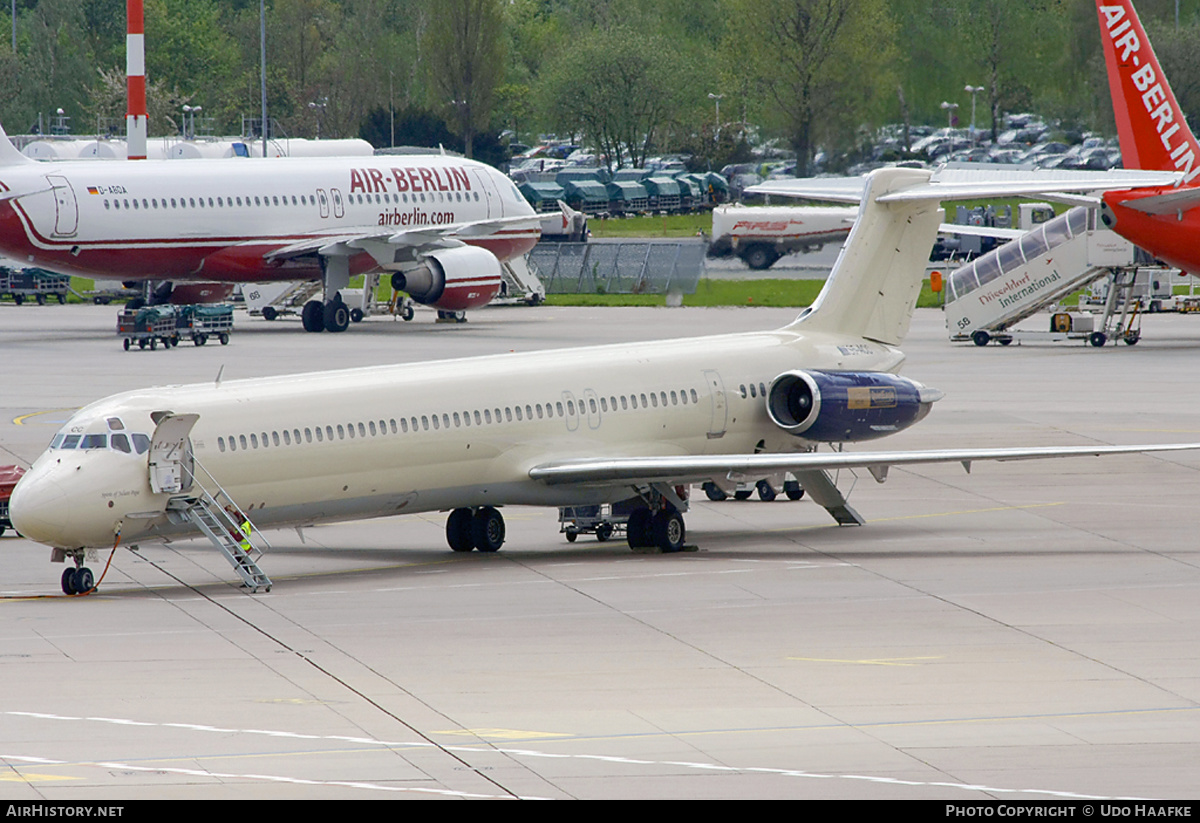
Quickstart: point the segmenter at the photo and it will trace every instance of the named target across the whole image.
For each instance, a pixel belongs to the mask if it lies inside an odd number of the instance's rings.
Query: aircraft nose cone
[[[66,496],[56,482],[45,476],[32,471],[22,478],[12,493],[10,500],[10,519],[18,533],[23,536],[45,544],[59,546],[69,524],[69,508],[66,503]]]

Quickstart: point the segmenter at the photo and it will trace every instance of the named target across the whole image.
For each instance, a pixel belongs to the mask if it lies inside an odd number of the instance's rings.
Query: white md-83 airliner
[[[249,586],[271,585],[250,558],[257,529],[448,509],[447,540],[454,551],[496,551],[505,539],[502,505],[571,506],[633,500],[627,538],[631,546],[677,551],[684,545],[685,484],[793,472],[811,498],[843,525],[864,523],[827,475],[832,469],[865,467],[881,482],[892,465],[1038,458],[1196,448],[1200,445],[1115,446],[854,453],[841,446],[884,437],[922,420],[941,393],[896,374],[905,357],[896,347],[907,331],[933,240],[942,218],[937,194],[923,194],[930,172],[886,168],[868,178],[860,215],[821,295],[794,323],[772,332],[487,357],[132,391],[101,400],[76,412],[20,482],[11,497],[11,520],[22,535],[54,547],[52,559],[76,561],[62,574],[64,592],[90,591],[94,575],[82,564],[86,549],[205,534],[225,552]],[[836,445],[833,452],[815,451],[822,442]]]
[[[487,304],[501,288],[501,262],[528,252],[541,236],[535,213],[506,176],[486,164],[444,155],[111,162],[36,162],[20,154],[0,128],[0,253],[59,272],[94,278],[183,282],[258,282],[322,279],[324,300],[311,300],[301,312],[305,331],[345,331],[352,314],[340,295],[352,275],[375,270],[391,271],[393,287],[442,312],[458,314]]]

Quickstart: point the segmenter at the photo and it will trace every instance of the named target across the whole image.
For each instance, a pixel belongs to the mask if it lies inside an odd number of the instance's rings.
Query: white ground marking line
[[[398,793],[411,793],[470,799],[515,799],[510,795],[493,795],[420,787],[398,787],[358,781],[324,781],[263,774],[218,772],[198,769],[186,769],[173,767],[143,766],[111,761],[85,762],[68,761],[0,754],[0,761],[24,762],[39,765],[60,765],[89,766],[127,771],[135,771],[227,780],[231,779],[323,787],[339,787]],[[535,797],[523,797],[518,799],[550,799]]]
[[[388,748],[437,748],[458,753],[497,754],[519,757],[589,760],[633,765],[668,766],[707,771],[741,772],[810,779],[859,781],[900,786],[937,788],[1086,800],[1142,800],[1147,798],[1102,796],[1035,788],[1018,789],[956,782],[910,780],[867,775],[817,773],[800,770],[759,767],[738,767],[690,761],[657,761],[604,755],[564,754],[506,747],[440,746],[424,741],[387,741],[371,738],[330,735],[309,735],[287,732],[214,727],[202,724],[168,723],[152,723],[114,718],[87,718],[35,712],[3,711],[0,716],[15,716],[39,719],[98,722],[122,725],[174,728],[195,731],[345,742]],[[47,765],[79,765],[219,778],[253,780],[303,785],[344,787],[391,792],[428,793],[471,798],[509,798],[508,794],[492,796],[445,790],[388,786],[359,782],[310,780],[270,775],[224,773],[187,769],[139,766],[109,762],[99,763],[53,760],[0,753],[0,761],[26,762]],[[527,797],[522,799],[549,799]]]

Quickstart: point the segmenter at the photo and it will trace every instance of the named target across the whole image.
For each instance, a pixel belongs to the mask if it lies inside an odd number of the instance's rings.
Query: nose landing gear
[[[95,589],[95,579],[92,571],[83,565],[83,557],[82,553],[74,555],[75,568],[68,568],[64,570],[61,580],[62,591],[67,595],[76,595],[85,594]]]

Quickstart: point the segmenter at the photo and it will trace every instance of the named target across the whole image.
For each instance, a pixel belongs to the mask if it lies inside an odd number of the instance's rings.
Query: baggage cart
[[[176,311],[173,305],[160,305],[134,309],[126,308],[118,315],[117,328],[117,335],[123,338],[124,350],[129,351],[135,344],[140,349],[156,349],[161,341],[164,347],[169,348],[178,342]]]
[[[0,296],[9,295],[18,306],[31,297],[40,305],[44,305],[48,298],[55,298],[61,304],[66,303],[66,297],[70,289],[70,280],[68,276],[56,274],[39,268],[27,268],[20,270],[5,269],[0,271]]]
[[[25,473],[25,469],[16,465],[0,466],[0,536],[8,529],[13,527],[9,515],[9,500],[13,490],[20,479]]]
[[[624,534],[629,513],[622,514],[619,510],[615,515],[611,504],[585,506],[560,507],[560,532],[564,534],[568,542],[574,542],[580,534],[594,534],[599,542],[606,541],[618,533]]]
[[[179,338],[190,338],[195,346],[203,346],[211,336],[217,338],[222,345],[227,345],[233,328],[233,306],[222,304],[196,304],[181,307],[176,316],[176,333]]]

